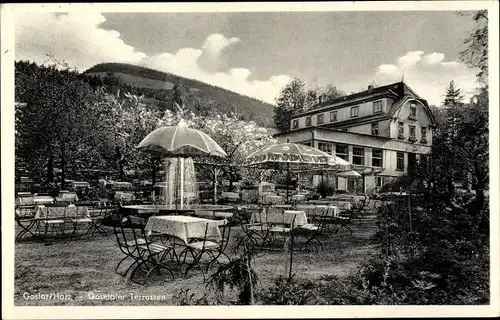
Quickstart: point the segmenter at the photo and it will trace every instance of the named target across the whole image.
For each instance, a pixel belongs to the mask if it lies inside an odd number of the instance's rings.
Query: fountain
[[[182,209],[186,205],[188,206],[197,200],[198,196],[196,174],[193,159],[189,157],[190,158],[167,158],[165,161],[165,186],[159,196],[160,198],[164,199],[164,204],[171,207],[179,202]]]
[[[177,213],[186,212],[196,212],[196,210],[202,210],[223,211],[232,210],[232,206],[210,205],[195,204],[198,197],[196,175],[192,156],[212,156],[225,157],[227,156],[223,149],[211,138],[203,132],[188,127],[186,123],[182,121],[177,126],[163,127],[155,130],[146,136],[137,148],[141,150],[165,157],[165,179],[164,184],[159,194],[163,204],[151,205],[135,205],[123,207],[142,213],[160,213],[160,214],[173,212]]]

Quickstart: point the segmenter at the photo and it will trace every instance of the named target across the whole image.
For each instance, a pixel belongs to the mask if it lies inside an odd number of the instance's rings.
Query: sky
[[[97,12],[47,13],[15,13],[15,59],[45,63],[49,53],[81,71],[103,62],[125,62],[164,71],[216,85],[273,104],[281,89],[293,78],[299,78],[312,89],[332,84],[348,93],[364,90],[370,84],[385,85],[402,79],[430,104],[440,105],[446,88],[452,79],[468,98],[477,86],[475,70],[468,69],[459,59],[459,52],[464,49],[463,41],[474,26],[472,19],[452,11],[371,11],[329,12],[236,12],[206,13],[101,13]]]

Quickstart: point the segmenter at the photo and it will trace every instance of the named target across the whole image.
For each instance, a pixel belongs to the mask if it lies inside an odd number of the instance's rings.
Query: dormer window
[[[298,128],[298,119],[294,119],[292,122],[292,128],[294,129]]]
[[[310,127],[311,125],[311,116],[309,116],[305,118],[306,127]]]
[[[417,108],[415,103],[411,103],[410,106],[410,112],[409,119],[416,120]]]
[[[331,111],[330,114],[330,122],[336,122],[337,120],[337,111]]]
[[[351,111],[350,114],[351,118],[356,117],[360,116],[359,115],[359,106],[354,106],[356,107],[351,107]]]
[[[377,102],[373,102],[373,114],[377,114],[382,112],[382,101],[375,101]]]
[[[324,118],[323,114],[318,114],[317,117],[317,123],[318,125],[323,124],[323,116]]]

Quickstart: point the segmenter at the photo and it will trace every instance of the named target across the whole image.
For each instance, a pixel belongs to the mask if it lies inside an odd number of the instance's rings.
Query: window
[[[343,159],[347,161],[348,159],[348,146],[346,145],[337,144],[336,147],[336,156]]]
[[[351,117],[358,117],[359,115],[359,106],[354,106],[356,107],[351,107]]]
[[[371,129],[372,135],[378,135],[379,133],[379,127],[378,123],[372,123],[371,125]]]
[[[332,154],[332,145],[331,143],[319,142],[318,145],[318,149],[329,154]]]
[[[353,147],[353,164],[358,165],[364,165],[364,148]]]
[[[382,101],[375,101],[377,102],[373,102],[373,114],[381,113],[382,111]]]
[[[317,124],[323,124],[323,114],[318,114],[317,117]]]
[[[307,116],[309,117],[306,117],[306,125],[307,127],[311,126],[311,116]]]
[[[403,122],[399,122],[398,125],[398,137],[399,139],[403,139],[405,138],[404,135],[404,124]]]
[[[383,153],[382,149],[372,149],[372,166],[377,167],[382,167],[383,165]]]
[[[409,139],[414,141],[415,139],[416,141],[416,127],[412,125],[410,125],[409,128],[410,134]]]
[[[330,122],[334,122],[337,121],[337,111],[334,111],[330,112]]]
[[[402,152],[397,152],[397,165],[396,170],[400,170],[400,171],[404,170],[404,153]]]
[[[292,128],[294,129],[298,128],[298,119],[294,119],[292,122]]]
[[[411,103],[410,106],[410,114],[409,118],[415,120],[416,118],[416,109],[417,111],[416,105],[415,103]]]
[[[427,141],[426,136],[427,138],[426,128],[427,127],[423,126],[421,128],[421,142],[423,143],[427,143]]]

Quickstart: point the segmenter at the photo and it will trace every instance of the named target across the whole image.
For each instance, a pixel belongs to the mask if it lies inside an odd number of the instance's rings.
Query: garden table
[[[255,211],[252,215],[251,222],[253,223],[264,222],[270,224],[282,224],[291,225],[293,221],[294,217],[295,217],[294,227],[302,225],[307,224],[307,217],[304,211],[290,210],[286,210],[282,212],[271,211],[271,212],[267,211],[261,214]]]
[[[265,203],[276,204],[281,203],[283,202],[283,198],[282,196],[268,195],[266,197],[265,195],[264,201]]]
[[[89,217],[89,212],[88,207],[66,206],[68,207],[52,207],[38,206],[35,213],[35,218],[43,220],[44,219],[49,219],[72,218],[78,218]]]
[[[336,217],[339,216],[340,212],[340,208],[336,206],[330,205],[316,205],[316,211],[315,215],[320,216],[322,216],[326,209],[327,211],[326,216],[332,217]]]
[[[40,204],[53,203],[54,201],[54,199],[52,197],[48,196],[35,196],[33,199],[34,203],[36,204]]]
[[[291,199],[293,200],[291,201],[304,201],[306,198],[306,196],[301,194],[295,194],[297,195],[292,195]]]
[[[33,196],[24,196],[16,198],[16,205],[22,205],[20,206],[27,205],[33,205],[35,204]]]
[[[196,217],[175,215],[169,215],[167,216],[153,216],[149,218],[145,228],[149,233],[154,232],[172,236],[182,240],[186,245],[190,239],[203,239],[205,236],[205,231],[208,222],[207,238],[213,239],[215,242],[221,241],[222,237],[218,227],[219,221]]]
[[[231,199],[235,199],[235,200],[239,199],[239,194],[235,192],[222,192],[221,197],[224,198]]]

